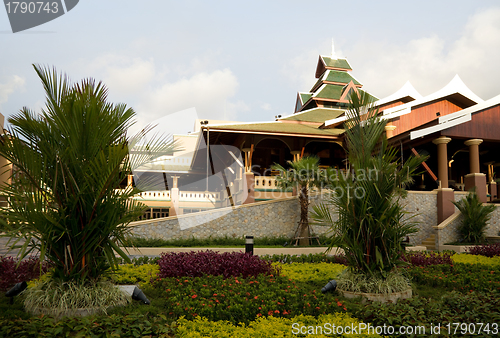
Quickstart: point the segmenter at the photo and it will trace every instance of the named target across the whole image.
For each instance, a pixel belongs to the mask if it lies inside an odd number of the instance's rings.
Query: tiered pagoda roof
[[[354,92],[362,91],[362,84],[350,73],[352,69],[347,59],[334,56],[320,56],[316,70],[316,77],[318,79],[309,92],[298,92],[295,111],[297,113],[317,108],[338,110],[339,109],[345,109],[349,101],[349,95]],[[374,100],[378,99],[372,95]]]

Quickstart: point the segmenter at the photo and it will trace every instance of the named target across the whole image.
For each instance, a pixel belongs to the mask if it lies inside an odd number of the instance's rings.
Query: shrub
[[[442,264],[446,264],[450,265],[453,263],[451,258],[454,253],[450,252],[443,252],[439,253],[433,252],[423,252],[419,251],[417,252],[408,252],[403,255],[403,260],[415,266],[425,266]]]
[[[339,274],[347,267],[343,265],[329,263],[321,262],[323,263],[318,263],[280,264],[281,274],[283,276],[291,279],[297,282],[316,282],[326,284],[329,280],[336,279]]]
[[[405,270],[394,270],[388,273],[384,276],[370,275],[351,269],[346,269],[337,278],[337,286],[339,290],[354,292],[375,293],[389,293],[405,291],[412,288],[411,287],[409,279],[405,274]]]
[[[478,264],[467,264],[457,263],[453,265],[437,265],[422,267],[416,266],[408,270],[414,282],[419,284],[426,285],[433,287],[437,286],[449,288],[465,292],[472,290],[479,291],[489,291],[500,290],[500,274],[496,268],[491,267]]]
[[[159,271],[159,268],[157,264],[144,264],[140,265],[128,264],[123,265],[119,265],[118,269],[112,273],[111,277],[114,283],[119,284],[134,284],[146,282],[150,281],[152,277],[156,277]]]
[[[23,294],[25,298],[24,305],[27,311],[35,314],[36,311],[40,311],[44,314],[59,317],[67,315],[75,312],[79,309],[94,309],[105,313],[109,307],[120,306],[127,304],[130,300],[130,296],[127,295],[113,284],[109,282],[88,282],[84,284],[77,281],[63,282],[59,280],[49,279],[25,290]]]
[[[430,324],[434,326],[439,322],[441,326],[441,335],[446,336],[462,336],[460,330],[453,334],[454,327],[453,323],[484,323],[482,332],[478,334],[479,324],[475,328],[475,336],[488,337],[497,337],[498,332],[492,327],[491,323],[498,323],[500,316],[500,299],[498,293],[487,293],[471,292],[464,294],[457,292],[445,292],[440,299],[431,299],[417,296],[409,299],[400,300],[396,303],[371,303],[364,306],[352,315],[365,322],[371,322],[373,326],[390,325],[394,326],[397,333],[399,326],[413,326],[417,325],[426,327],[426,334],[417,336],[430,336]],[[450,323],[451,334],[449,334],[446,325]],[[393,335],[397,337],[409,337],[406,335]],[[488,323],[489,332],[488,333],[486,323]]]
[[[493,244],[487,244],[479,246],[475,246],[469,247],[466,252],[472,255],[480,255],[488,257],[500,256],[500,243],[495,243]]]
[[[292,262],[301,263],[318,263],[322,262],[335,263],[340,264],[347,265],[347,260],[345,255],[327,255],[324,253],[319,253],[317,254],[305,254],[299,255],[279,254],[281,255],[275,254],[271,256],[269,255],[262,256],[261,258],[267,260],[274,262],[287,263],[294,263]]]
[[[321,315],[317,318],[311,316],[301,315],[291,318],[260,317],[254,321],[250,322],[248,326],[237,326],[225,321],[209,321],[207,318],[197,317],[193,320],[188,320],[182,317],[178,321],[178,332],[180,336],[184,338],[195,337],[211,337],[222,338],[237,337],[242,338],[265,337],[302,337],[305,335],[297,335],[298,331],[294,331],[293,328],[300,330],[300,327],[305,326],[310,330],[313,328],[315,337],[332,337],[332,331],[327,331],[332,327],[325,324],[327,323],[345,327],[353,325],[354,327],[358,327],[360,321],[352,317],[345,313],[335,313],[333,314]],[[364,337],[381,337],[375,333],[370,335],[361,335]],[[293,326],[294,322],[298,324]],[[359,335],[352,335],[355,337]]]
[[[491,217],[491,213],[496,209],[495,205],[483,205],[475,191],[473,191],[466,196],[467,197],[457,202],[452,202],[460,211],[463,216],[463,222],[458,226],[458,230],[463,241],[469,243],[479,243],[485,239],[484,233],[488,222]]]
[[[224,278],[241,276],[245,277],[252,276],[256,276],[260,274],[277,274],[278,272],[276,268],[272,266],[271,262],[266,261],[256,256],[238,252],[224,253],[221,254],[213,251],[208,250],[203,252],[175,253],[162,253],[158,263],[160,270],[158,275],[162,278],[169,277],[182,277],[186,276],[195,277],[199,277],[205,275],[222,275]]]
[[[500,256],[488,257],[479,255],[461,254],[455,254],[452,258],[452,259],[454,263],[471,264],[477,264],[482,265],[493,268],[496,268],[500,266]]]
[[[195,319],[198,315],[214,321],[221,320],[227,320],[234,324],[243,323],[247,324],[261,316],[291,317],[301,314],[316,316],[322,314],[347,311],[344,304],[337,299],[333,293],[323,294],[315,289],[299,287],[294,281],[285,276],[261,275],[246,278],[214,276],[171,278],[158,279],[153,282],[155,289],[165,291],[160,297],[166,300],[164,312],[169,315],[176,316],[184,316],[189,319]]]
[[[119,337],[123,338],[148,337],[173,337],[171,321],[164,316],[154,316],[140,314],[99,316],[77,317],[71,318],[67,317],[60,320],[56,320],[48,316],[32,317],[28,319],[0,319],[0,337],[23,337],[27,338],[48,337]]]
[[[35,256],[30,256],[20,262],[18,267],[18,259],[14,258],[11,256],[0,256],[0,291],[6,291],[17,283],[23,281],[28,281],[37,278],[48,270],[49,265],[46,261],[40,266],[39,258]]]

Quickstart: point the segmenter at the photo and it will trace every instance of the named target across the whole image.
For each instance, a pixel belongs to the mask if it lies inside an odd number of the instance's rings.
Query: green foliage
[[[357,273],[350,269],[346,269],[337,277],[337,286],[339,290],[354,292],[373,293],[389,293],[406,291],[411,288],[411,285],[408,277],[401,269],[396,269],[388,273],[384,278],[377,276],[371,276],[364,273]]]
[[[7,159],[15,168],[12,183],[2,187],[1,194],[9,205],[0,209],[0,218],[9,229],[7,235],[26,240],[20,251],[20,258],[39,250],[41,262],[47,259],[55,265],[54,277],[65,281],[74,280],[98,279],[109,267],[116,267],[115,252],[127,259],[125,253],[119,248],[130,230],[126,225],[142,214],[145,206],[129,198],[140,191],[136,189],[116,190],[132,170],[172,150],[175,145],[165,140],[152,141],[138,151],[131,152],[136,144],[143,139],[148,130],[144,130],[134,137],[127,137],[127,129],[133,123],[134,111],[123,104],[112,104],[107,101],[107,90],[103,84],[87,79],[78,84],[70,84],[66,77],[39,66],[33,66],[42,82],[46,95],[46,105],[40,115],[25,108],[9,118],[10,127],[0,140],[0,155]]]
[[[491,213],[496,209],[495,205],[491,204],[485,205],[480,201],[475,189],[463,199],[457,202],[451,201],[460,211],[463,217],[462,223],[457,227],[460,234],[462,241],[469,243],[480,243],[485,241],[485,231],[487,224],[491,217]]]
[[[500,265],[500,256],[488,257],[483,256],[479,255],[463,254],[456,254],[451,257],[451,258],[454,263],[471,264],[477,264],[497,269]]]
[[[126,315],[94,316],[69,318],[69,316],[60,320],[56,320],[47,316],[34,317],[27,319],[0,319],[0,337],[23,337],[27,338],[50,337],[120,337],[124,338],[151,337],[174,337],[175,327],[175,323],[168,319],[164,315],[153,316],[133,313]]]
[[[312,217],[316,224],[329,226],[331,230],[330,248],[339,247],[343,249],[352,269],[371,275],[380,274],[383,278],[390,271],[400,264],[401,240],[409,234],[416,232],[414,225],[405,213],[398,197],[405,196],[404,188],[411,183],[418,167],[425,158],[408,157],[404,163],[398,158],[396,149],[388,146],[384,133],[385,121],[378,118],[378,110],[373,108],[369,95],[352,95],[350,109],[347,113],[349,119],[345,123],[346,130],[345,134],[346,150],[350,166],[344,171],[328,170],[328,178],[331,191],[327,203],[313,207]],[[338,220],[334,220],[331,214],[330,207],[338,211]]]
[[[293,187],[297,189],[301,211],[300,215],[300,219],[297,231],[298,237],[303,237],[299,240],[300,245],[309,245],[310,243],[309,237],[311,236],[309,226],[308,216],[309,198],[309,189],[313,187],[321,188],[325,182],[324,171],[319,168],[319,158],[315,156],[306,156],[294,161],[288,161],[289,168],[288,170],[279,164],[272,165],[272,169],[280,171],[279,174],[276,178],[276,185],[280,188],[285,189],[291,187]]]
[[[321,314],[346,311],[345,307],[332,293],[323,294],[315,289],[299,287],[292,279],[283,276],[261,275],[255,278],[251,277],[245,279],[232,277],[225,279],[221,276],[190,277],[157,279],[154,283],[155,288],[164,291],[162,298],[166,299],[164,312],[173,316],[184,316],[189,319],[193,319],[200,315],[214,321],[227,320],[234,324],[243,323],[247,324],[260,316],[273,316],[289,318],[301,314],[312,315],[316,316]]]
[[[321,263],[278,264],[281,270],[280,275],[288,278],[296,282],[311,283],[318,283],[323,286],[329,281],[333,279],[337,279],[339,274],[347,268],[343,265],[323,262]]]
[[[119,284],[132,284],[130,285],[148,282],[153,278],[157,278],[156,277],[159,271],[159,267],[158,264],[144,264],[140,265],[130,264],[120,265],[117,270],[113,271],[111,276],[114,283]]]
[[[434,287],[438,286],[465,292],[472,290],[479,291],[496,290],[500,290],[500,274],[497,267],[486,266],[478,264],[468,264],[456,263],[452,265],[439,265],[414,267],[407,269],[412,278],[413,282]]]
[[[490,293],[485,293],[473,292],[465,294],[453,291],[442,294],[442,297],[435,299],[420,297],[415,297],[404,300],[399,300],[396,304],[390,303],[369,303],[352,314],[361,321],[370,322],[374,325],[393,325],[398,330],[400,326],[414,326],[419,325],[427,327],[425,337],[447,337],[460,335],[460,331],[456,334],[449,334],[445,326],[450,323],[489,323],[492,330],[491,323],[498,323],[500,320],[500,298],[498,292]],[[430,325],[436,326],[439,322],[441,325],[441,334],[437,335],[430,335]],[[483,332],[477,336],[486,337],[497,337],[497,334]],[[408,337],[401,335],[401,336],[395,335],[395,337]],[[475,327],[478,329],[479,325]]]
[[[320,253],[316,254],[303,254],[299,255],[281,254],[265,255],[261,256],[262,259],[267,260],[274,262],[287,263],[318,263],[322,262],[342,264],[347,264],[347,261],[344,255],[327,255],[324,253]]]
[[[78,281],[63,282],[59,280],[49,279],[25,290],[22,295],[25,297],[24,303],[26,310],[31,313],[38,311],[44,314],[59,317],[72,313],[80,309],[96,309],[100,312],[106,312],[109,307],[120,306],[127,304],[130,300],[127,295],[113,284],[109,282],[82,283]]]
[[[330,330],[331,326],[324,326],[327,323],[345,327],[353,325],[356,326],[361,322],[345,313],[334,313],[332,314],[327,314],[316,317],[304,315],[299,315],[292,318],[261,317],[247,325],[238,326],[226,321],[209,321],[207,318],[197,317],[193,320],[188,320],[182,317],[178,321],[178,332],[180,336],[184,338],[199,337],[229,338],[234,337],[244,338],[265,337],[305,337],[306,335],[300,334],[296,334],[303,325],[307,327],[302,331],[312,333],[316,337],[342,337],[345,335],[336,335]],[[378,335],[364,335],[352,334],[345,337],[381,337]],[[291,326],[296,322],[297,326]],[[298,330],[292,331],[293,328]]]
[[[123,244],[127,246],[144,247],[245,247],[245,240],[244,236],[240,237],[232,237],[228,236],[220,237],[210,237],[206,238],[196,238],[194,237],[182,239],[171,239],[167,240],[158,238],[153,238],[131,237]],[[291,244],[290,237],[282,236],[276,237],[254,237],[254,247],[276,246],[281,247],[286,243]],[[326,236],[320,236],[320,241],[323,242],[327,240]]]

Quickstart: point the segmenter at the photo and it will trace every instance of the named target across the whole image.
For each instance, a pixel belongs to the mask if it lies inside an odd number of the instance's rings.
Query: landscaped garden
[[[2,292],[0,299],[0,337],[58,337],[73,336],[88,337],[111,336],[122,337],[248,337],[295,336],[301,326],[310,327],[323,326],[324,336],[330,336],[327,323],[344,326],[369,324],[380,327],[392,325],[398,331],[400,326],[410,327],[421,326],[426,328],[426,336],[432,336],[429,332],[431,325],[441,324],[441,337],[449,336],[447,324],[451,324],[451,334],[455,329],[454,323],[474,324],[476,331],[483,325],[480,337],[498,336],[496,323],[500,324],[500,246],[491,245],[482,249],[491,256],[445,253],[409,253],[402,258],[409,263],[405,270],[412,282],[414,295],[411,299],[390,303],[365,302],[361,299],[346,299],[336,292],[321,293],[321,288],[347,267],[341,263],[346,257],[320,255],[298,256],[277,255],[263,258],[234,253],[216,254],[212,252],[164,254],[157,259],[142,259],[133,264],[120,265],[117,272],[108,276],[115,284],[137,284],[152,303],[147,305],[135,300],[124,306],[108,309],[106,314],[56,320],[48,316],[28,314],[23,308],[22,295],[15,297],[12,306]],[[25,260],[16,268],[16,260],[8,257],[0,259],[0,285],[4,291],[20,281],[35,278],[37,270],[35,259]],[[463,326],[458,328],[454,335],[460,335]],[[49,274],[52,268],[46,267]]]

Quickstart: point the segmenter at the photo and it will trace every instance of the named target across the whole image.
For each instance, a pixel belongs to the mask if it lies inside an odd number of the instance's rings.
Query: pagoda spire
[[[331,46],[331,58],[333,59],[337,59],[335,52],[334,43],[333,37],[332,39]]]

